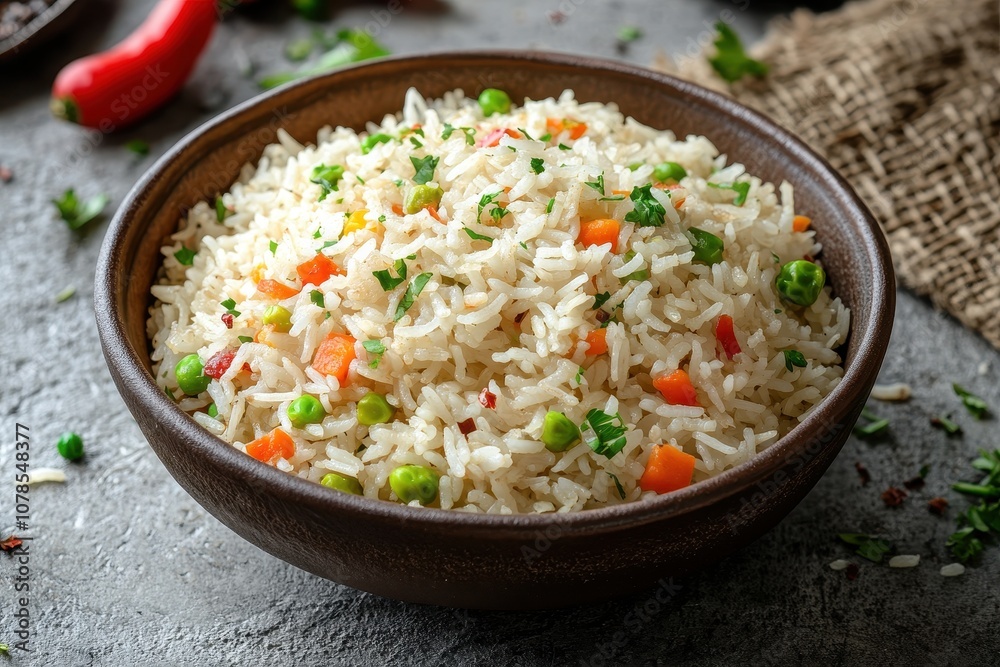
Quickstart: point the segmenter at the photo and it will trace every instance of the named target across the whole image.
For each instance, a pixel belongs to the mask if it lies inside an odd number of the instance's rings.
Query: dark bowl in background
[[[621,63],[537,52],[468,52],[388,59],[313,78],[266,93],[217,117],[179,142],[142,177],[119,208],[105,240],[96,276],[96,311],[102,346],[115,383],[150,444],[169,472],[201,505],[248,541],[297,567],[356,588],[407,601],[477,608],[537,608],[561,606],[625,594],[703,567],[749,543],[777,524],[811,489],[841,449],[874,384],[890,337],[895,295],[890,253],[875,220],[853,190],[829,165],[788,132],[758,114],[714,92],[665,75]],[[338,493],[260,463],[202,429],[159,390],[151,373],[145,323],[151,303],[150,290],[160,264],[159,250],[189,206],[227,190],[243,164],[255,161],[280,127],[302,142],[314,142],[317,130],[327,124],[363,129],[365,122],[399,110],[410,85],[431,97],[459,87],[473,95],[488,87],[505,88],[514,100],[554,96],[571,87],[581,101],[615,102],[624,113],[654,127],[671,129],[679,136],[703,133],[731,158],[765,181],[789,181],[795,188],[796,208],[813,219],[834,291],[853,310],[843,380],[806,420],[754,459],[716,477],[653,500],[567,514],[489,516],[407,506]]]

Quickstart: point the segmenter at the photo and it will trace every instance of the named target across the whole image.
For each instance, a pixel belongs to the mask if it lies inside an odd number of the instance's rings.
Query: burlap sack
[[[901,281],[979,332],[1000,348],[1000,94],[1000,0],[872,0],[847,4],[838,11],[817,15],[802,10],[775,23],[764,41],[751,52],[772,67],[763,81],[746,80],[730,87],[715,76],[703,57],[682,60],[676,67],[664,61],[656,65],[698,82],[714,81],[714,86],[792,129],[846,176],[878,217],[886,232]]]

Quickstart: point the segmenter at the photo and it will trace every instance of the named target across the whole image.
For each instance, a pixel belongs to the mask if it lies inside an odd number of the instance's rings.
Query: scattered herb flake
[[[290,41],[285,47],[284,54],[287,59],[294,62],[299,62],[305,60],[311,53],[315,45],[311,38],[306,37]]]
[[[111,199],[106,194],[99,194],[82,202],[77,197],[74,190],[70,188],[64,192],[60,198],[51,201],[56,207],[61,218],[71,230],[79,230],[100,215]]]
[[[863,534],[851,533],[842,533],[838,535],[839,539],[849,545],[857,547],[856,554],[873,562],[878,563],[882,561],[884,555],[890,553],[893,549],[892,545],[884,540]]]
[[[642,31],[638,28],[634,26],[622,26],[617,33],[617,40],[621,43],[628,43],[636,40],[642,37]]]
[[[634,209],[625,215],[625,221],[635,223],[642,227],[661,227],[665,221],[665,210],[663,206],[651,193],[652,183],[647,185],[633,188],[629,198],[634,202]]]
[[[332,192],[338,190],[338,183],[343,178],[344,172],[344,168],[340,165],[331,165],[319,164],[312,170],[310,182],[319,185],[321,189],[321,194],[317,201],[321,202]]]
[[[240,317],[241,314],[240,311],[235,310],[236,302],[231,298],[228,298],[219,304],[226,308],[226,312],[236,318]]]
[[[962,428],[958,424],[954,422],[947,416],[943,415],[939,415],[939,416],[931,418],[930,422],[932,426],[943,429],[948,435],[956,435],[962,433]]]
[[[386,349],[385,345],[380,340],[374,339],[363,341],[362,345],[371,357],[369,363],[369,367],[375,369],[377,368]]]
[[[145,141],[138,139],[134,139],[126,142],[125,145],[126,149],[140,156],[145,156],[149,154],[150,148],[149,144]]]
[[[792,372],[795,367],[805,368],[807,365],[807,361],[802,353],[793,349],[787,349],[783,351],[785,366],[788,372]]]
[[[551,197],[548,202],[545,210],[546,214],[550,214],[552,212],[555,201],[555,197]]]
[[[334,246],[338,243],[339,239],[335,239],[324,242],[324,244],[318,248],[316,252],[320,253],[327,248]]]
[[[733,204],[737,206],[742,206],[745,202],[749,193],[750,187],[750,183],[746,182],[740,182],[728,184],[720,184],[708,182],[707,186],[717,189],[726,189],[731,190],[737,193],[734,199]]]
[[[538,140],[544,142],[551,140],[552,136],[551,132],[547,132],[547,133],[541,136],[540,136]]]
[[[587,414],[585,420],[580,428],[586,443],[598,454],[603,455],[610,459],[620,452],[625,446],[627,429],[619,413],[612,415],[606,413],[598,409],[591,409]]]
[[[590,187],[598,192],[603,196],[606,194],[605,189],[605,185],[604,172],[602,172],[595,181],[591,182],[585,182],[584,184]]]
[[[312,290],[310,293],[310,299],[312,303],[320,308],[325,308],[325,299],[324,295],[321,291],[317,290]]]
[[[397,321],[403,317],[406,312],[413,304],[415,300],[423,290],[433,275],[432,273],[426,272],[420,274],[409,284],[405,293],[396,310],[393,321]]]
[[[276,254],[276,251],[279,245],[279,243],[275,241],[271,240],[269,243],[269,249],[272,255],[272,256]]]
[[[241,335],[242,336],[238,336],[238,340],[242,343],[249,343],[253,342],[253,337],[249,336]]]
[[[471,239],[476,240],[480,240],[487,241],[492,244],[495,239],[492,237],[478,233],[468,227],[463,227],[464,231],[468,234]]]
[[[214,205],[216,212],[216,217],[218,222],[222,223],[229,214],[229,211],[226,206],[221,196],[216,197]]]
[[[595,300],[594,305],[590,308],[593,310],[597,310],[601,308],[611,297],[610,292],[603,292],[595,295]]]
[[[183,245],[182,245],[181,249],[172,254],[181,265],[188,266],[193,265],[194,258],[196,254],[196,251],[190,249]]]
[[[540,174],[545,171],[544,162],[544,158],[531,158],[530,163],[532,170],[535,174]]]
[[[716,23],[717,37],[714,43],[716,50],[716,55],[708,60],[713,69],[725,80],[731,83],[739,80],[745,76],[764,77],[768,72],[769,68],[766,64],[749,57],[746,53],[739,37],[726,23],[720,21]]]
[[[598,201],[621,201],[625,199],[625,195],[615,195],[611,196],[601,197]]]
[[[433,179],[435,170],[440,158],[432,156],[427,156],[423,158],[417,158],[410,155],[410,160],[415,170],[415,173],[412,179],[416,184],[425,184]]]
[[[965,562],[973,558],[984,550],[984,539],[1000,537],[1000,449],[989,452],[980,449],[980,455],[972,463],[973,468],[987,474],[977,483],[959,482],[952,485],[952,490],[975,497],[978,501],[958,517],[958,523],[961,528],[952,535],[947,542],[952,554],[961,562]]]
[[[626,494],[624,489],[620,481],[617,476],[613,473],[608,472],[607,474],[611,477],[619,494],[621,499],[625,501]]]
[[[409,140],[414,147],[419,148],[423,148],[423,143],[419,141],[416,137],[410,135]]]
[[[316,231],[314,233],[312,238],[317,239],[321,238],[321,228],[318,227]]]
[[[583,366],[579,366],[576,374],[575,379],[577,386],[582,386],[582,381],[585,373],[585,369]]]
[[[859,424],[854,427],[854,433],[860,437],[867,437],[876,435],[882,433],[889,425],[889,420],[881,418],[866,408],[862,412],[862,418],[870,422],[864,425]]]
[[[391,52],[378,43],[366,31],[346,29],[337,32],[336,40],[321,39],[317,40],[326,48],[330,48],[315,61],[296,71],[270,75],[258,81],[258,85],[265,90],[302,78],[322,73],[353,63],[388,55]]]
[[[566,150],[564,151],[572,150],[572,148],[571,147],[561,143],[557,145],[560,150]]]
[[[405,281],[407,274],[407,267],[404,260],[401,259],[396,261],[394,267],[398,277],[392,277],[388,269],[385,270],[373,271],[373,275],[378,280],[384,291],[388,292],[397,287]]]
[[[989,408],[983,399],[976,395],[969,392],[957,384],[953,384],[952,386],[956,395],[960,397],[963,404],[966,408],[977,420],[986,417],[989,413]]]

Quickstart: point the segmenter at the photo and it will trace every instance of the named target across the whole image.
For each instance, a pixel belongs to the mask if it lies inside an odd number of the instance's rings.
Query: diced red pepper
[[[507,128],[497,128],[489,133],[482,139],[477,142],[476,147],[494,147],[498,145],[503,136],[509,136],[515,139],[521,139],[522,137],[521,133]]]
[[[203,371],[206,376],[215,379],[221,378],[230,367],[237,352],[232,349],[227,349],[215,353],[207,362],[204,367]]]
[[[222,322],[226,325],[227,329],[232,329],[234,322],[234,316],[230,313],[224,313],[221,317]]]
[[[463,435],[467,435],[477,430],[475,422],[473,418],[470,418],[458,423],[459,430]]]
[[[496,395],[494,394],[485,387],[479,394],[479,401],[486,409],[495,409],[496,405]]]
[[[724,314],[720,316],[716,324],[715,333],[717,339],[729,359],[732,360],[734,356],[742,351],[735,335],[733,317]]]
[[[339,267],[331,260],[320,252],[313,258],[297,266],[297,272],[304,285],[309,284],[320,286],[333,275],[340,275]]]

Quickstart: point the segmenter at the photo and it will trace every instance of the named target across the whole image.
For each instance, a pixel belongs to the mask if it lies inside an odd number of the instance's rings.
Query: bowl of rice
[[[888,248],[871,215],[845,181],[791,134],[744,107],[693,84],[629,65],[550,54],[463,53],[383,60],[286,86],[228,111],[182,140],[141,179],[120,208],[105,241],[97,277],[96,308],[103,349],[118,388],[153,448],[173,476],[198,502],[247,540],[294,565],[350,586],[403,600],[471,607],[512,608],[560,606],[627,593],[716,561],[771,528],[806,495],[842,447],[876,379],[891,328],[895,292]]]

